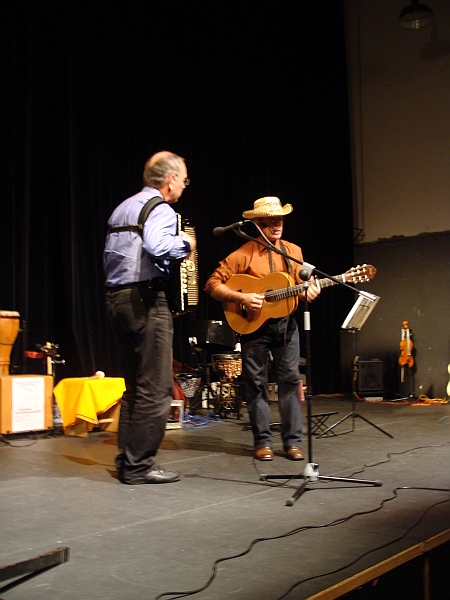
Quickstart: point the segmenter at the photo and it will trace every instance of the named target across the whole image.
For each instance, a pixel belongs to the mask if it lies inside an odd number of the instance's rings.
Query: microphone
[[[299,275],[303,282],[308,282],[308,281],[311,276],[311,271],[310,271],[307,269],[301,269],[300,273]]]
[[[303,267],[300,272],[300,277],[304,282],[308,282],[312,275],[315,269],[315,266],[306,262],[303,262],[302,265]]]
[[[230,225],[223,227],[218,227],[214,228],[212,232],[214,236],[219,236],[228,231],[236,229],[243,225],[244,223],[248,221],[247,219],[246,221],[244,221],[236,222]]]

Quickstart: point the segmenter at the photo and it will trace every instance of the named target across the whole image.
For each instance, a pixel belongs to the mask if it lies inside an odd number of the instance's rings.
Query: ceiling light
[[[398,21],[399,26],[406,29],[417,29],[422,28],[432,23],[434,19],[434,15],[429,6],[418,2],[418,0],[412,0],[410,6],[408,6],[401,11]]]

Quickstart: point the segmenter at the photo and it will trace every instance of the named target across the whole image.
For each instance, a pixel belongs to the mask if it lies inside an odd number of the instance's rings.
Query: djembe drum
[[[18,335],[20,327],[20,316],[18,312],[12,311],[0,311],[0,376],[5,376],[9,375],[10,358],[13,346]]]
[[[235,352],[231,354],[216,354],[212,355],[212,368],[220,376],[219,393],[219,409],[221,413],[226,415],[226,411],[235,412],[238,418],[240,417],[239,412],[239,397],[236,391],[236,387],[234,380],[242,374],[242,359],[240,353]]]
[[[194,398],[199,390],[201,383],[201,378],[192,373],[179,373],[175,375],[175,378],[182,391],[184,395],[189,408],[192,408],[191,404],[194,402]]]

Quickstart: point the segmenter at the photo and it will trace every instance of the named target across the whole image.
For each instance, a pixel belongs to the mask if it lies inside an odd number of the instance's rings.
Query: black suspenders
[[[130,231],[139,232],[142,236],[144,225],[147,219],[150,212],[157,206],[166,201],[159,196],[157,196],[150,199],[143,207],[140,212],[137,225],[120,226],[114,227],[109,228],[108,232],[111,233],[115,232]]]

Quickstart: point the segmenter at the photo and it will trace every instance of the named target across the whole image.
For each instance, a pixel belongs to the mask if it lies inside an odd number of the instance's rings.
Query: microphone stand
[[[337,283],[355,291],[353,287],[319,270],[314,266],[293,257],[278,248],[268,240],[257,224],[254,224],[266,242],[250,236],[242,231],[239,224],[232,229],[237,235],[255,243],[303,266],[300,276],[304,282],[303,289],[305,297],[304,302],[304,325],[307,365],[306,363],[307,385],[307,392],[306,396],[307,412],[308,461],[303,472],[298,474],[261,474],[259,479],[263,481],[274,480],[284,480],[301,479],[302,483],[297,488],[295,492],[286,502],[286,506],[293,506],[296,501],[303,493],[310,482],[323,481],[335,481],[369,485],[380,487],[383,483],[378,480],[369,480],[319,475],[319,465],[313,462],[312,431],[312,380],[311,357],[311,334],[310,315],[307,296],[310,278],[314,272]]]

